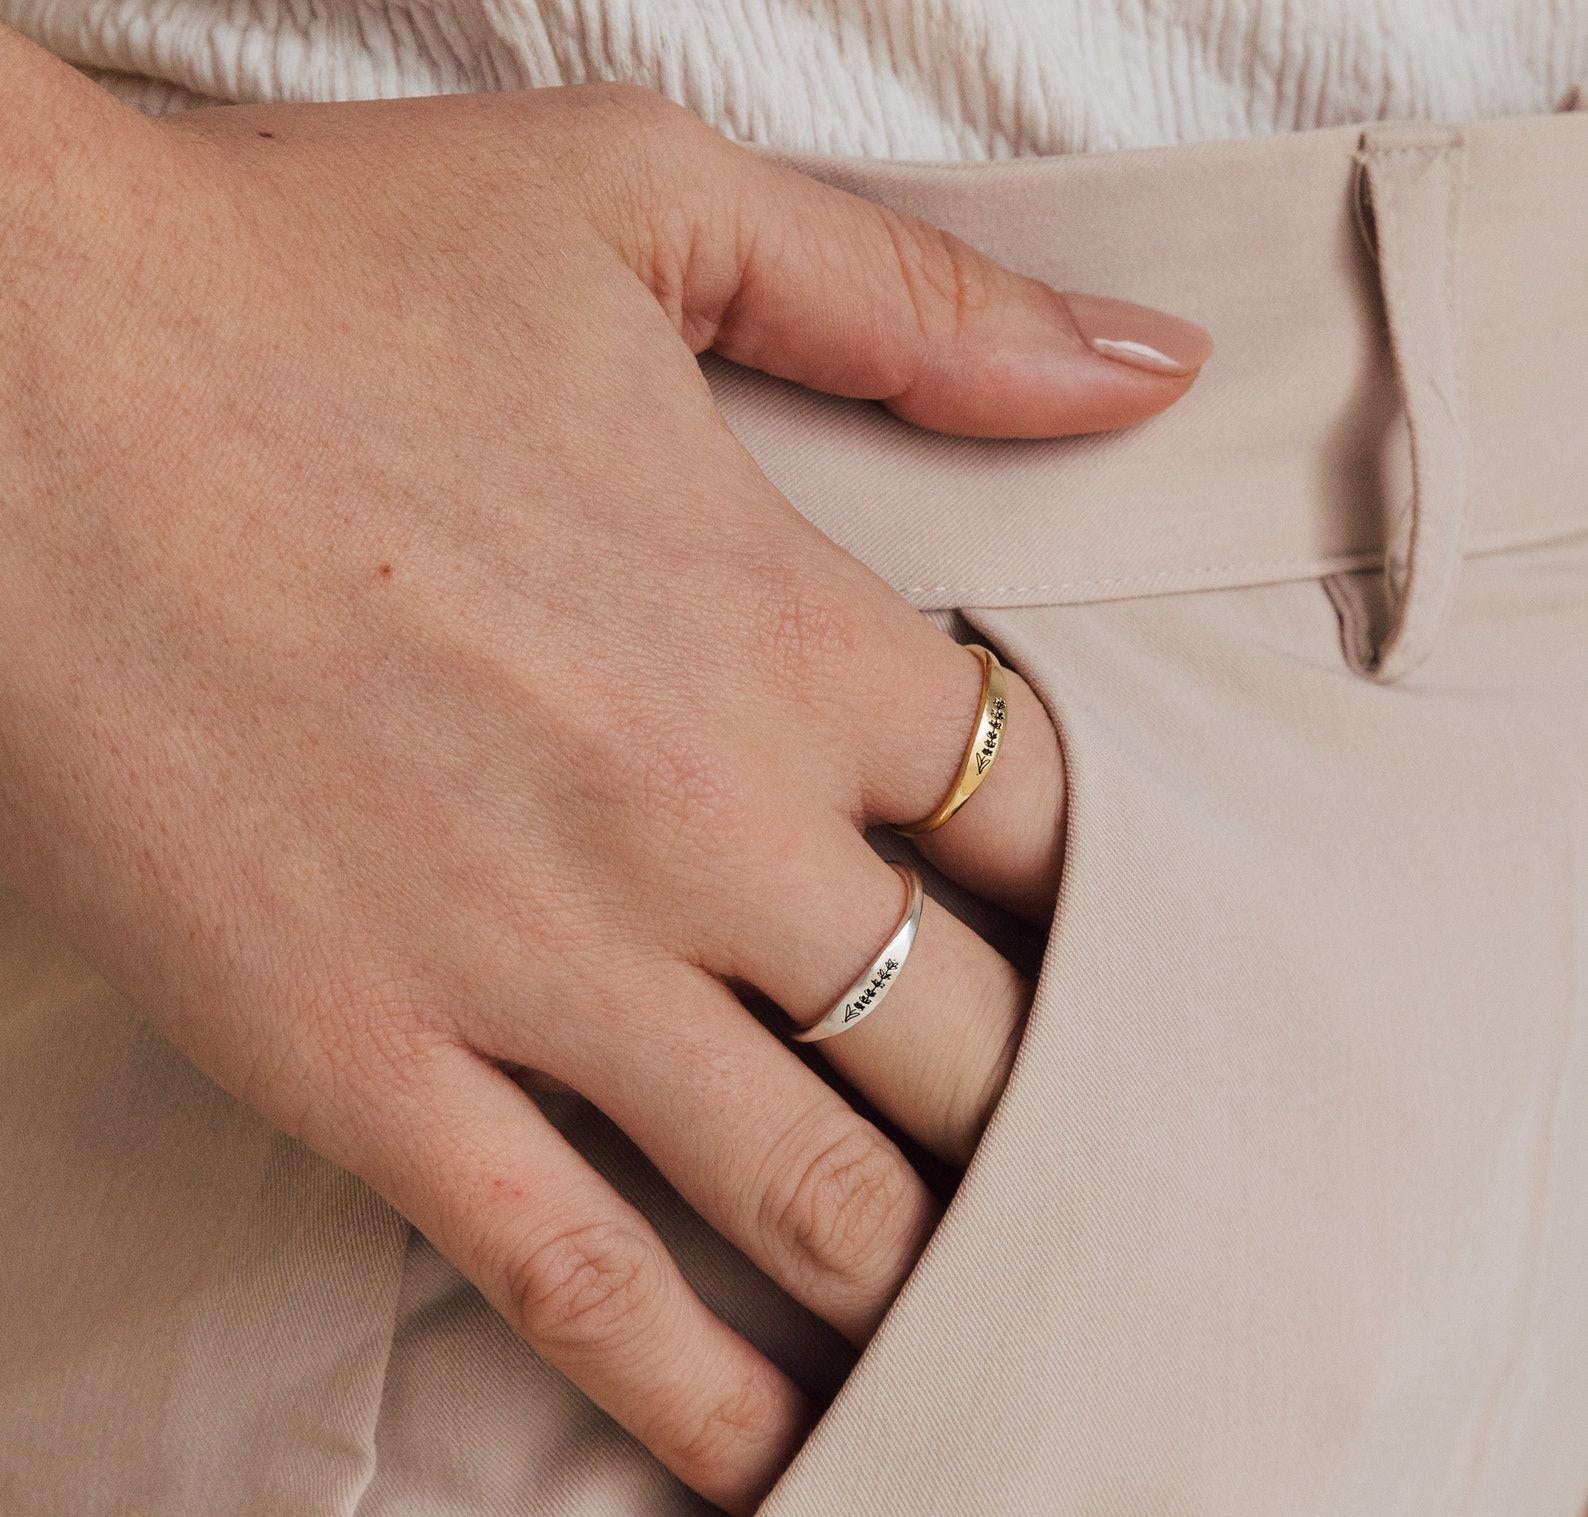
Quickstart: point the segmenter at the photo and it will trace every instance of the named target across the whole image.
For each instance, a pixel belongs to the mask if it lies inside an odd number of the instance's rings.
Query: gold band
[[[980,657],[983,666],[980,704],[978,718],[956,777],[945,797],[931,813],[916,823],[898,826],[895,830],[904,836],[915,836],[934,830],[945,824],[975,792],[989,773],[1000,748],[1006,719],[1006,689],[1002,666],[991,650],[979,645],[968,645]]]

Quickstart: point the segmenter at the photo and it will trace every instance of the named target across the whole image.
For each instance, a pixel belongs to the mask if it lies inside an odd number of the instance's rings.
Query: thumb
[[[821,183],[731,143],[682,111],[663,111],[646,134],[649,163],[641,192],[625,198],[613,239],[666,307],[691,346],[828,393],[878,400],[905,420],[938,431],[989,437],[1050,437],[1125,427],[1165,409],[1189,389],[1212,347],[1210,334],[1191,322],[1152,308],[1106,297],[1063,292],[1007,269],[940,228]]]

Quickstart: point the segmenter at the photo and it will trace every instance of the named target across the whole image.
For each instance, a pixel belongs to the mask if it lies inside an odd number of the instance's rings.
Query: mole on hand
[[[381,562],[377,568],[377,572],[381,578],[391,578],[394,572],[393,565],[389,562]]]

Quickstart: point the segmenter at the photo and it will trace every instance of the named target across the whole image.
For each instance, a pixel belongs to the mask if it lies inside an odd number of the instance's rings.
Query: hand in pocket
[[[1159,312],[1060,293],[994,265],[947,235],[770,165],[641,91],[601,88],[361,106],[221,110],[153,124],[44,68],[39,155],[72,160],[8,236],[23,253],[11,292],[21,336],[0,357],[9,395],[0,755],[4,869],[184,1052],[229,1089],[379,1189],[447,1252],[523,1335],[710,1500],[746,1512],[779,1472],[811,1417],[800,1391],[696,1300],[650,1228],[552,1129],[503,1068],[543,1070],[608,1112],[703,1216],[788,1291],[859,1343],[871,1332],[935,1221],[933,1198],[894,1144],[745,1011],[731,986],[753,986],[801,1025],[819,1018],[899,922],[901,885],[862,832],[928,815],[956,776],[976,715],[983,666],[808,524],[765,480],[716,415],[694,357],[704,349],[837,394],[876,399],[916,425],[988,436],[1046,436],[1129,424],[1175,401],[1208,351],[1204,333]],[[1028,998],[1022,977],[979,936],[931,903],[884,1011],[821,1047],[847,1083],[932,1151],[962,1161],[999,1091]],[[1052,726],[1011,673],[1003,751],[980,793],[921,847],[950,876],[1003,907],[1040,920],[1056,890],[1063,776]]]

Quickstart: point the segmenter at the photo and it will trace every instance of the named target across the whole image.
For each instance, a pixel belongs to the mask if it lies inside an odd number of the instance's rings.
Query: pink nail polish
[[[1160,375],[1183,376],[1196,373],[1204,363],[1214,347],[1210,334],[1196,324],[1151,307],[1105,297],[1065,292],[1063,298],[1078,332],[1091,350],[1105,358]]]

